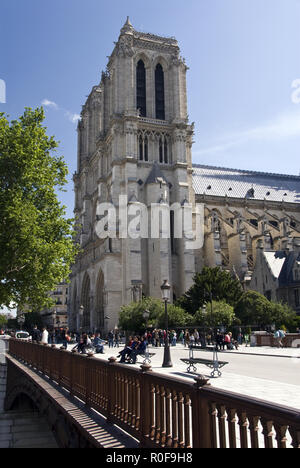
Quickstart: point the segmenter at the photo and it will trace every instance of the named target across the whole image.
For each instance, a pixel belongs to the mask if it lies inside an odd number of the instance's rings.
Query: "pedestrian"
[[[113,331],[110,331],[108,334],[108,340],[109,348],[113,348],[114,342],[114,336]]]
[[[216,341],[216,345],[218,350],[224,349],[223,342],[224,344],[224,339],[222,333],[221,335],[220,330],[217,330]]]
[[[138,347],[139,343],[139,341],[137,337],[135,336],[133,340],[134,341],[129,341],[129,342],[119,354],[118,357],[122,357],[121,358],[119,362],[121,363],[125,363],[127,357],[130,357],[131,353],[134,349]]]
[[[100,354],[104,354],[104,347],[105,341],[100,338],[100,333],[96,332],[95,335],[93,342],[93,347],[94,345],[97,354],[102,353]]]
[[[282,342],[282,339],[285,338],[285,332],[282,330],[277,330],[274,335],[274,337],[276,340],[277,347],[283,348],[284,346]]]
[[[185,346],[189,347],[190,343],[190,335],[188,330],[185,331],[184,342],[184,346],[187,347]]]
[[[62,347],[61,345],[62,349],[67,349],[68,345],[67,337],[66,332],[66,331],[63,327],[60,332],[60,336]]]
[[[35,325],[31,335],[32,337],[32,342],[36,342],[36,343],[40,342],[41,338],[41,332],[38,328],[37,325]]]
[[[191,333],[190,338],[190,347],[193,347],[195,344],[195,338],[194,333]]]
[[[173,330],[172,333],[173,337],[172,335],[172,346],[176,346],[177,342],[177,334],[175,330]]]
[[[45,345],[48,344],[49,333],[48,332],[46,327],[44,327],[42,332],[41,343]]]
[[[119,349],[119,346],[120,336],[118,331],[115,331],[114,336],[114,347],[118,347]]]
[[[231,335],[232,335],[231,333],[227,333],[226,335],[225,333],[224,344],[227,348],[227,350],[233,349],[231,347]]]
[[[184,344],[184,332],[182,329],[181,332],[180,332],[178,340],[182,343],[183,346]]]
[[[246,347],[248,347],[249,343],[249,335],[247,332],[244,336],[245,344]]]

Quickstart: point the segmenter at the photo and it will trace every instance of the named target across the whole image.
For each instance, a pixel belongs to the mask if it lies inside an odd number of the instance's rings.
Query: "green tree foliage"
[[[294,311],[286,304],[270,301],[263,295],[255,291],[247,291],[242,296],[235,309],[236,316],[240,319],[243,325],[257,325],[263,327],[267,325],[275,324],[276,328],[286,327],[288,330],[292,331],[298,324],[298,319],[295,311]]]
[[[202,308],[198,310],[195,315],[195,319],[194,323],[198,326],[203,327],[212,327],[214,328],[219,327],[222,325],[228,328],[237,323],[233,307],[223,301],[213,301],[211,309],[211,305],[208,305],[205,312]]]
[[[148,297],[139,302],[133,302],[128,305],[123,306],[121,309],[119,319],[119,326],[122,330],[139,333],[143,332],[148,328],[164,328],[164,319],[165,307],[163,301],[152,297]],[[193,318],[182,309],[171,304],[168,305],[169,328],[183,327],[189,324],[192,319]],[[150,313],[148,320],[143,316],[146,310]]]
[[[7,321],[7,316],[3,314],[0,314],[0,329],[6,327],[8,320]]]
[[[196,274],[194,278],[194,285],[178,300],[177,305],[185,309],[189,313],[193,315],[207,303],[212,299],[216,301],[224,301],[233,307],[238,302],[242,295],[242,288],[239,280],[233,279],[229,273],[218,267],[214,268],[204,267],[201,273]]]
[[[169,329],[173,328],[184,327],[188,326],[193,325],[194,321],[194,317],[186,312],[185,310],[175,305],[169,304],[168,307],[168,321]],[[165,329],[165,310],[163,304],[163,309],[160,313],[157,319],[157,324],[158,328]]]
[[[13,303],[21,307],[27,303],[33,310],[49,304],[47,293],[61,281],[67,278],[70,272],[70,265],[74,260],[77,251],[72,238],[72,220],[65,218],[65,209],[58,200],[56,192],[66,185],[67,167],[62,157],[55,154],[58,145],[53,137],[48,137],[43,126],[44,112],[42,108],[34,110],[27,109],[20,118],[9,123],[4,114],[0,114],[0,211],[1,215],[0,230],[0,303],[8,307]]]
[[[300,322],[300,317],[297,316],[296,312],[292,309],[286,304],[271,301],[270,304],[271,309],[272,323],[274,323],[277,329],[285,328],[291,332],[295,331],[298,326],[299,328]]]
[[[235,308],[235,312],[236,316],[240,319],[243,325],[254,325],[263,326],[270,325],[272,322],[271,306],[270,302],[266,297],[259,293],[255,291],[246,291],[242,296]]]

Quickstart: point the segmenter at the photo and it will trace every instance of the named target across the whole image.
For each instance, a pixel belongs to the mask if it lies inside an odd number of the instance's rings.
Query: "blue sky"
[[[61,196],[69,217],[73,212],[73,186],[71,178],[76,169],[77,148],[76,119],[92,87],[100,82],[101,71],[106,69],[107,58],[111,53],[128,14],[136,30],[176,37],[188,66],[188,100],[190,121],[195,123],[193,162],[199,163],[269,172],[299,174],[300,120],[300,62],[299,58],[300,30],[300,0],[160,0],[145,1],[141,0],[84,0],[0,0],[0,79],[6,83],[6,103],[0,103],[0,110],[15,118],[22,114],[25,106],[34,108],[48,101],[46,108],[46,124],[49,135],[54,135],[60,142],[60,154],[64,155],[70,171],[68,192]]]

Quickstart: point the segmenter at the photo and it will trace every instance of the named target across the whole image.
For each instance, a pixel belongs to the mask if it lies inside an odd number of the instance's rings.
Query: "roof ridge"
[[[298,176],[290,174],[285,174],[266,172],[256,171],[241,169],[237,169],[218,166],[199,164],[192,164],[192,168],[200,168],[213,169],[226,171],[230,171],[239,172],[247,174],[258,175],[265,176],[283,178],[291,178],[296,180],[300,180],[300,176]]]

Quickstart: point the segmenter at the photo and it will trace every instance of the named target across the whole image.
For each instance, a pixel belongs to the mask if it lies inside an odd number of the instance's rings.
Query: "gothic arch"
[[[82,283],[81,298],[81,304],[83,307],[83,313],[82,326],[85,330],[89,331],[90,325],[90,317],[91,307],[90,300],[91,288],[91,284],[89,275],[86,272]]]
[[[105,281],[104,275],[102,270],[100,269],[97,279],[96,284],[96,328],[99,329],[103,329],[104,327],[104,311],[105,301],[104,297]]]
[[[159,63],[162,67],[165,74],[168,70],[170,65],[166,59],[166,58],[161,55],[157,55],[153,61],[153,69],[155,69]]]
[[[165,73],[163,67],[160,62],[158,63],[155,68],[155,113],[156,119],[163,120],[165,120]]]
[[[147,82],[146,69],[144,61],[141,59],[137,62],[136,69],[136,107],[142,117],[146,117],[147,113]]]
[[[77,288],[77,283],[75,280],[73,285],[72,292],[72,301],[71,320],[71,326],[72,330],[76,330],[77,326],[77,321],[76,323],[77,318],[78,308],[77,299],[78,301]]]

